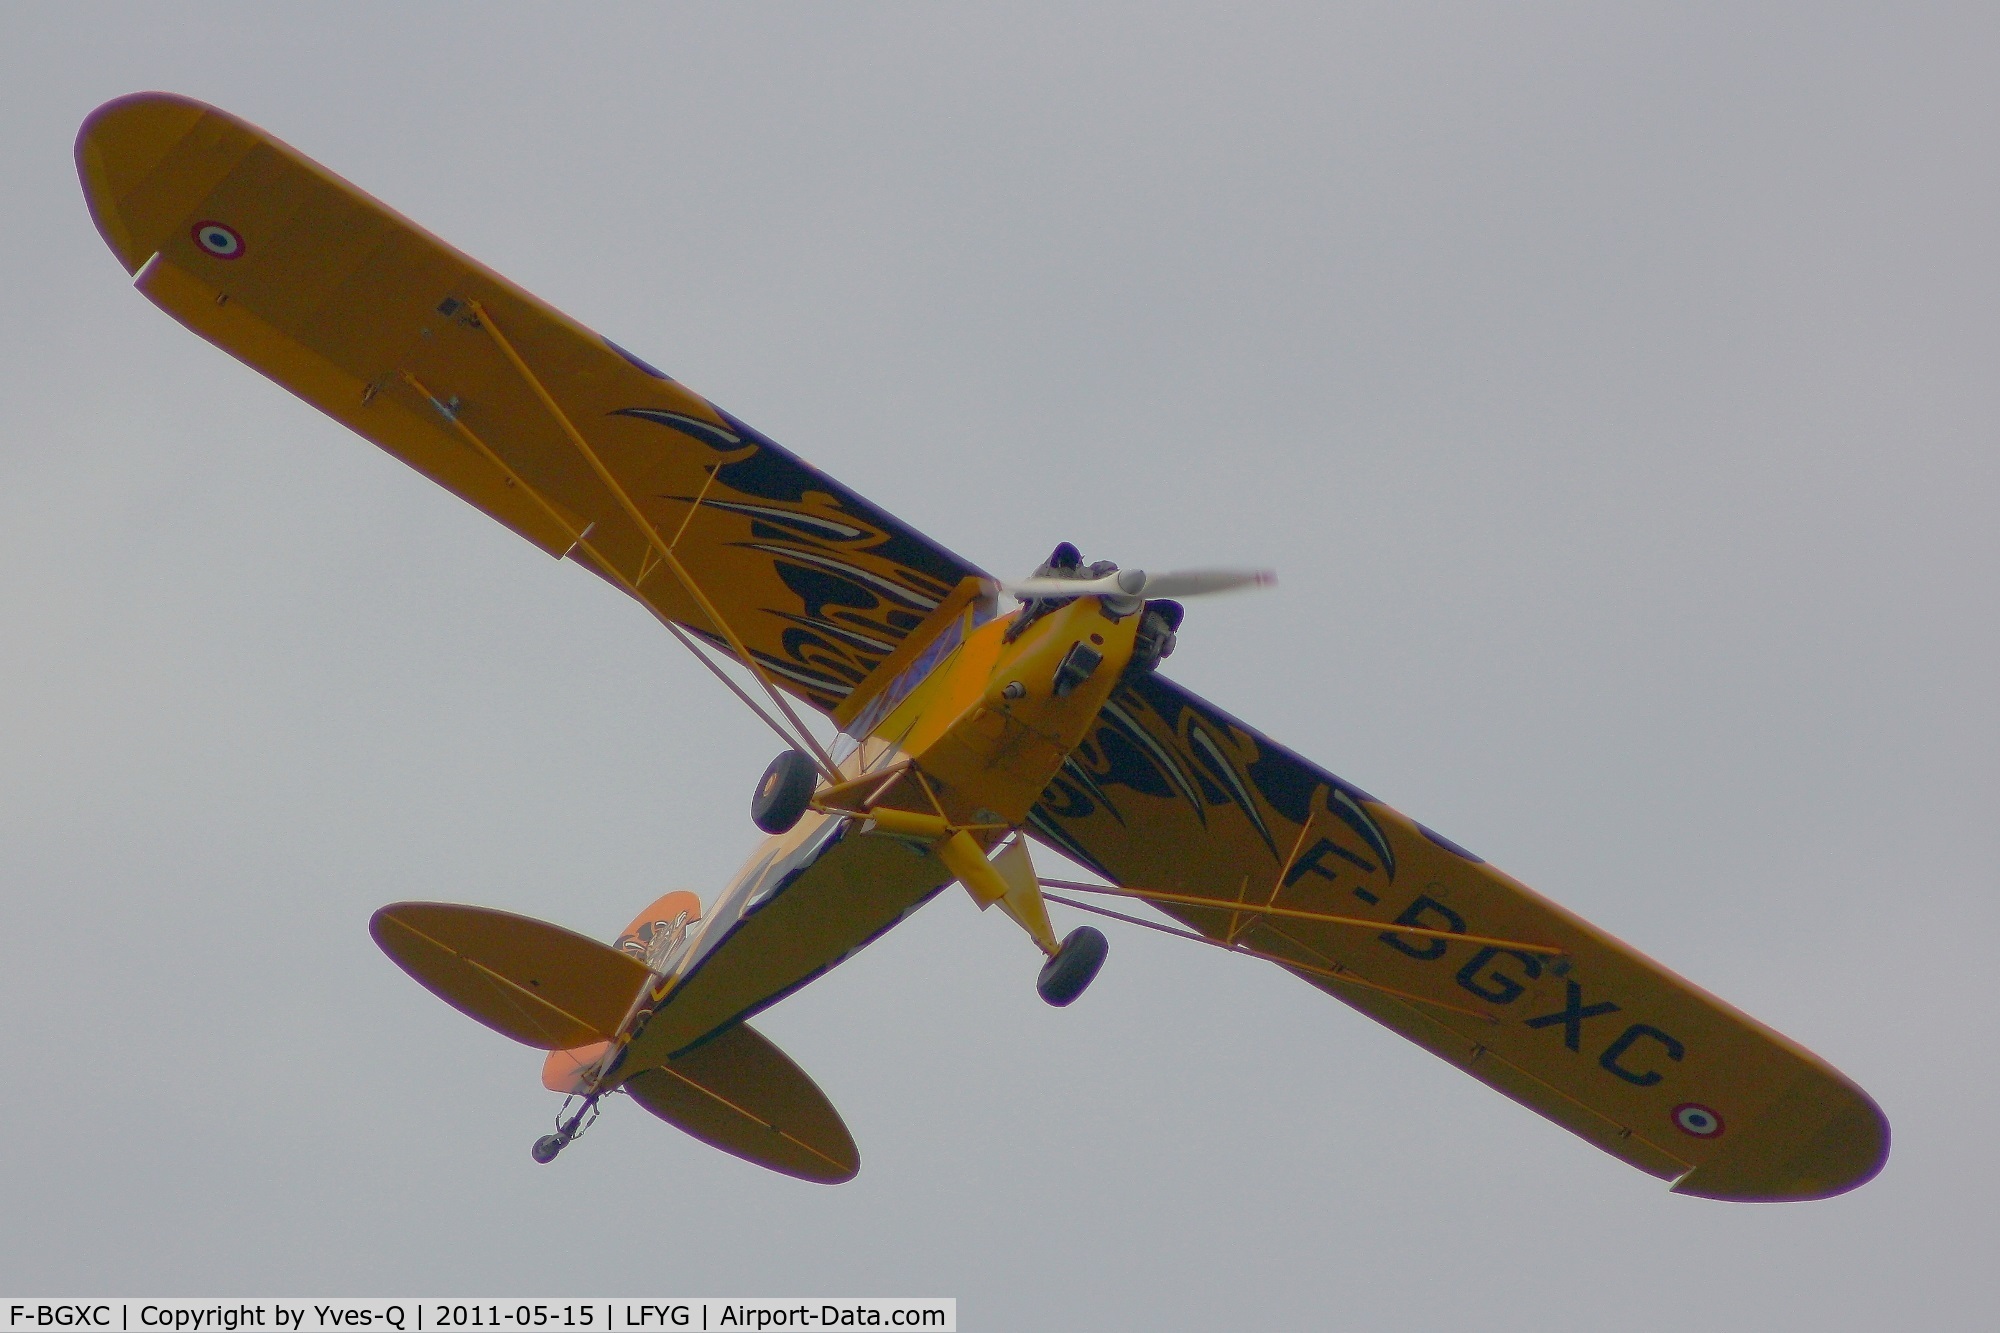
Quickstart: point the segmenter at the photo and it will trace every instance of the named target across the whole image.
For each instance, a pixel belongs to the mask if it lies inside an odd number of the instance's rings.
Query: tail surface
[[[620,1088],[651,1113],[709,1145],[782,1174],[820,1183],[844,1183],[859,1171],[859,1152],[837,1110],[805,1072],[747,1023],[727,1027],[677,1058],[649,1066],[615,1065],[607,1079],[602,1072],[603,1058],[642,1014],[654,968],[684,947],[688,926],[700,913],[694,894],[678,893],[663,898],[641,913],[613,947],[538,920],[486,908],[442,903],[401,903],[382,908],[372,918],[369,929],[378,946],[414,979],[459,1011],[513,1040],[548,1051],[542,1080],[551,1090],[593,1097]]]
[[[517,1041],[546,1050],[561,1050],[614,1039],[650,974],[645,964],[622,951],[542,921],[492,909],[442,903],[398,903],[380,909],[371,920],[370,933],[380,948],[410,976],[460,1012]]]
[[[835,1185],[855,1177],[860,1166],[859,1152],[839,1113],[810,1077],[767,1039],[746,1024],[738,1024],[674,1060],[627,1076],[622,1088],[650,1112],[709,1145],[766,1168],[804,1180]]]

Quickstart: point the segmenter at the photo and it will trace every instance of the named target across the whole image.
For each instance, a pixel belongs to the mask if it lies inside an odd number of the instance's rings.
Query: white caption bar
[[[109,1299],[0,1298],[5,1333],[93,1333],[406,1333],[657,1333],[826,1329],[896,1329],[956,1333],[956,1298],[911,1298],[437,1299]]]

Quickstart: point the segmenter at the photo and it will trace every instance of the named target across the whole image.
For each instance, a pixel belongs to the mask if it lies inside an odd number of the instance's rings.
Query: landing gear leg
[[[1038,994],[1048,1003],[1061,1008],[1076,1000],[1094,979],[1108,955],[1108,941],[1100,931],[1088,926],[1079,927],[1057,944],[1046,906],[1024,841],[1016,839],[989,862],[964,832],[938,847],[941,855],[971,894],[981,910],[996,903],[1027,932],[1047,957],[1036,982]]]
[[[1016,839],[991,861],[969,835],[960,831],[936,845],[939,856],[955,874],[981,910],[996,904],[1029,934],[1043,954],[1053,957],[1060,947],[1053,932],[1037,878],[1024,841]]]

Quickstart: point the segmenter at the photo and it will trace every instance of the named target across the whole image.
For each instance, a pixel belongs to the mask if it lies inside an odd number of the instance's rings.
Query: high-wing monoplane
[[[1108,943],[1094,927],[1055,932],[1048,903],[1128,921],[1280,966],[1681,1193],[1731,1200],[1807,1200],[1855,1188],[1881,1168],[1890,1134],[1876,1103],[1826,1062],[1166,678],[1157,668],[1174,647],[1186,599],[1265,581],[1257,571],[1150,573],[1085,560],[1066,542],[1022,582],[995,579],[875,507],[670,377],[546,305],[254,126],[187,98],[149,92],[112,101],[86,120],[75,153],[95,225],[148,299],[200,335],[535,543],[629,593],[786,742],[751,801],[763,839],[735,879],[706,902],[686,890],[659,897],[610,943],[509,913],[458,904],[399,902],[374,914],[372,937],[413,978],[474,1019],[546,1054],[543,1083],[569,1098],[533,1156],[552,1161],[619,1091],[697,1138],[771,1169],[826,1183],[853,1177],[860,1161],[849,1131],[816,1084],[745,1021],[851,956],[952,883],[1016,921],[1043,959],[1036,986],[1050,1004],[1070,1004],[1098,974]],[[1091,869],[1100,883],[1044,878],[1033,865],[1031,843]],[[1174,926],[1103,905],[1157,908]],[[834,731],[824,744],[799,709]]]

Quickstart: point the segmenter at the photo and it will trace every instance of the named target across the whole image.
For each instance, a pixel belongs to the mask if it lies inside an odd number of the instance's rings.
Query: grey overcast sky
[[[1968,5],[274,6],[7,4],[0,17],[0,1098],[0,1289],[53,1294],[954,1294],[965,1329],[1966,1328],[1992,1318],[2000,928],[1995,611],[2000,9]],[[773,742],[634,606],[518,539],[184,331],[136,295],[88,222],[70,160],[77,124],[102,100],[152,87],[199,97],[255,122],[668,371],[988,570],[1023,573],[1062,538],[1127,564],[1254,563],[1282,571],[1278,590],[1196,607],[1168,673],[1827,1056],[1880,1099],[1896,1132],[1888,1169],[1856,1194],[1816,1205],[1736,1206],[1679,1198],[1277,970],[1124,929],[1094,990],[1066,1012],[1035,1000],[1031,945],[955,893],[759,1021],[843,1109],[863,1152],[862,1175],[832,1190],[764,1174],[621,1105],[554,1168],[527,1157],[554,1110],[534,1056],[438,1005],[377,953],[364,930],[373,907],[405,897],[481,901],[606,936],[668,886],[712,894],[755,844],[746,801]]]

